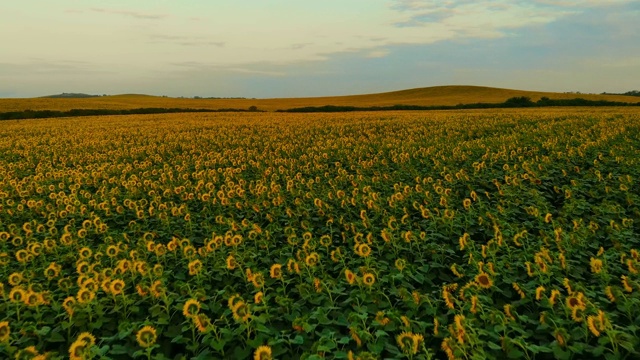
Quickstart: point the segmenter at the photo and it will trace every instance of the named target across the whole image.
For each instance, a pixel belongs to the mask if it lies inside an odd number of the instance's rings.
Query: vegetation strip
[[[633,103],[598,100],[588,100],[580,98],[572,99],[551,99],[544,97],[536,102],[531,101],[530,97],[513,97],[502,103],[482,103],[460,104],[451,106],[445,105],[430,106],[412,105],[401,105],[364,107],[328,105],[317,107],[312,106],[279,110],[275,112],[305,113],[322,112],[383,111],[414,110],[448,110],[471,109],[514,108],[543,107],[551,107],[568,106],[566,107],[640,106],[640,103]],[[12,120],[69,117],[117,115],[129,115],[175,113],[216,112],[265,112],[252,105],[247,109],[230,108],[214,109],[170,108],[109,109],[74,109],[67,111],[43,110],[29,110],[0,113],[0,120]]]
[[[574,107],[586,107],[595,106],[599,107],[606,106],[640,106],[640,103],[633,103],[598,100],[588,100],[580,98],[572,99],[551,99],[544,97],[536,102],[531,101],[529,97],[513,97],[502,103],[474,103],[468,104],[428,106],[410,105],[377,106],[369,107],[339,106],[329,105],[318,107],[304,107],[282,110],[278,110],[278,112],[298,112],[302,113],[321,112],[340,112],[363,111],[378,111],[401,110],[446,110],[469,109],[515,108],[540,107],[557,107],[561,106]]]
[[[49,118],[68,117],[116,115],[160,114],[167,113],[183,113],[206,112],[255,112],[259,110],[251,109],[237,109],[233,108],[225,109],[201,109],[179,108],[140,108],[136,109],[74,109],[67,111],[41,110],[30,110],[0,113],[0,120],[13,120],[28,119]]]

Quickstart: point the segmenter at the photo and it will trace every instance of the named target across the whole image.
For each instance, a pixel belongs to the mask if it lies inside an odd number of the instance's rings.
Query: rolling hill
[[[178,108],[223,109],[227,108],[244,109],[255,106],[260,110],[272,111],[291,108],[328,105],[366,107],[377,106],[410,105],[432,106],[477,103],[500,103],[510,98],[525,96],[535,101],[543,97],[554,99],[570,99],[581,98],[589,100],[603,100],[634,103],[640,103],[640,97],[620,95],[605,95],[540,92],[476,86],[437,86],[371,94],[325,97],[246,99],[203,99],[173,98],[134,94],[81,98],[32,98],[0,99],[0,112],[32,110],[52,110],[65,111],[73,109],[125,109],[148,108]]]

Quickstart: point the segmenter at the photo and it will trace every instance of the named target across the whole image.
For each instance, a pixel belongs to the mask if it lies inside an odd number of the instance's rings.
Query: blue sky
[[[262,98],[335,95],[369,93],[419,87],[456,84],[479,85],[544,91],[621,92],[640,88],[640,1],[550,0],[327,0],[319,2],[292,0],[254,0],[232,1],[194,0],[139,0],[133,1],[111,0],[22,0],[0,2],[0,97],[29,97],[65,92],[82,92],[94,94],[140,93],[175,96],[238,96]]]

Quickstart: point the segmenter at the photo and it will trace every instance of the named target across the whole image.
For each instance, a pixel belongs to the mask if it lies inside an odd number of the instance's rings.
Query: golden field
[[[210,113],[109,116],[0,122],[0,358],[35,359],[384,359],[631,359],[640,357],[640,113],[628,108],[554,108],[457,111],[363,112],[344,114]]]
[[[31,110],[52,110],[65,111],[73,109],[119,109],[154,108],[178,108],[223,109],[227,108],[246,109],[252,106],[257,106],[259,110],[270,111],[300,107],[333,105],[340,106],[370,107],[375,106],[409,105],[432,106],[477,103],[501,103],[512,97],[529,96],[533,102],[545,96],[551,99],[570,99],[581,98],[589,100],[603,100],[635,103],[640,102],[640,98],[631,96],[575,94],[526,91],[474,86],[438,86],[374,94],[326,97],[302,98],[248,99],[186,99],[141,95],[119,95],[81,99],[62,99],[40,98],[18,99],[0,99],[0,112]]]

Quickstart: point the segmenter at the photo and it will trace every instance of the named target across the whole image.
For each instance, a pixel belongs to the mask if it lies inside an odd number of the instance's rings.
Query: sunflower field
[[[555,109],[439,112],[368,112],[343,114],[205,113],[93,117],[1,122],[0,133],[0,359],[507,359],[638,359],[640,353],[640,114],[625,109],[591,110]]]

